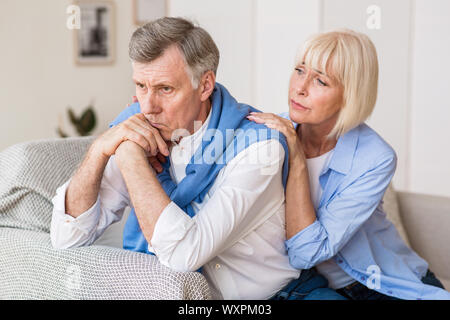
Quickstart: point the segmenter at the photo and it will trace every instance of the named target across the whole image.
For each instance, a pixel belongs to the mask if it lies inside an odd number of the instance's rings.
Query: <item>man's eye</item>
[[[172,87],[164,86],[166,87],[162,87],[161,90],[165,93],[171,93],[173,89]]]

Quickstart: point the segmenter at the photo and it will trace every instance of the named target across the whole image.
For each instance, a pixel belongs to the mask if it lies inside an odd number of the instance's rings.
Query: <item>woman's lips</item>
[[[302,110],[309,110],[309,108],[307,108],[302,105],[298,103],[293,100],[291,100],[292,105],[295,109]]]

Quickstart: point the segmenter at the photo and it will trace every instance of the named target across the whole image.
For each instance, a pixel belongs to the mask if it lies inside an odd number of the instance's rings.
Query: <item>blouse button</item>
[[[216,270],[218,270],[222,267],[221,266],[220,264],[216,264],[215,266]]]

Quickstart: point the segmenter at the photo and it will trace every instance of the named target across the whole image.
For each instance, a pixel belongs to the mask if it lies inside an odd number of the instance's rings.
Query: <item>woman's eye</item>
[[[322,86],[327,86],[327,84],[321,80],[319,79],[317,79],[318,83]]]
[[[303,70],[300,68],[295,68],[295,69],[299,75],[300,74],[303,73]]]
[[[139,83],[135,84],[137,85],[137,87],[141,88],[139,89],[144,89],[145,87],[143,84]]]

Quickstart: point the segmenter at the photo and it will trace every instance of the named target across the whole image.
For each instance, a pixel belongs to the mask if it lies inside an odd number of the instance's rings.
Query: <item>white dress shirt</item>
[[[214,298],[235,299],[268,299],[292,280],[299,276],[300,271],[290,266],[285,244],[285,204],[284,189],[282,185],[282,169],[284,158],[284,149],[277,140],[268,140],[253,144],[238,154],[222,168],[202,203],[191,202],[196,215],[191,218],[173,202],[164,209],[155,226],[149,249],[155,253],[161,263],[177,271],[194,271],[203,266],[202,272],[212,288]],[[125,207],[132,206],[125,182],[113,156],[108,162],[104,172],[97,201],[91,208],[76,218],[65,213],[65,194],[70,180],[57,189],[56,196],[52,199],[54,206],[51,227],[51,240],[54,248],[68,248],[92,244],[110,224],[121,220]],[[179,144],[172,147],[170,151],[170,173],[175,183],[179,183],[185,176],[185,170],[188,162],[201,142],[209,121],[210,114],[202,127],[192,135],[182,138]],[[272,156],[260,156],[255,162],[255,155],[268,155]]]

